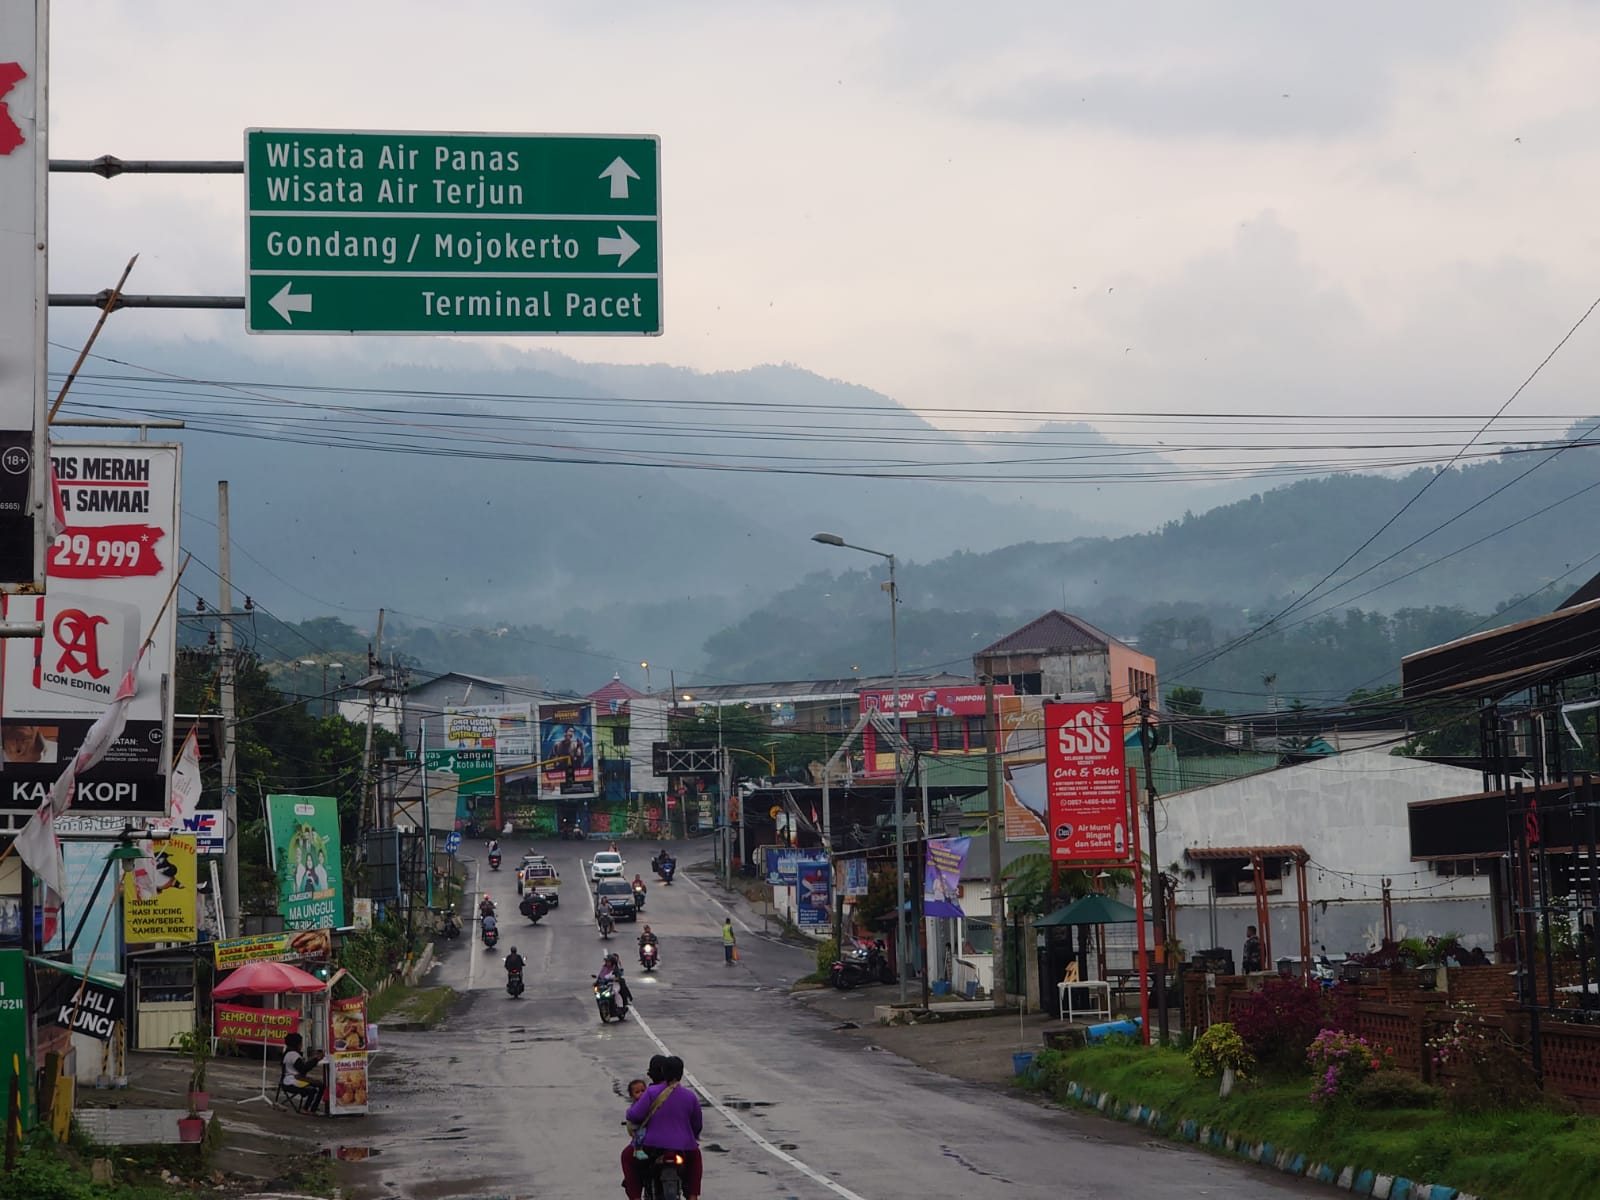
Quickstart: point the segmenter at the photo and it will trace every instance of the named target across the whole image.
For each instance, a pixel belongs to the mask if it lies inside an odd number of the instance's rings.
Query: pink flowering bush
[[[1325,1028],[1319,1032],[1309,1045],[1306,1055],[1315,1079],[1310,1099],[1320,1105],[1331,1105],[1348,1096],[1360,1081],[1373,1073],[1393,1065],[1394,1051],[1368,1042],[1365,1038],[1339,1030]]]

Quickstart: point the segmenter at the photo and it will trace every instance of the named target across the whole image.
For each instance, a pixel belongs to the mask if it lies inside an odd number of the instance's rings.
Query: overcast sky
[[[913,408],[1015,406],[1050,412],[1212,410],[1493,411],[1599,294],[1600,6],[1532,3],[1076,3],[796,2],[516,3],[60,0],[52,7],[51,155],[238,159],[246,126],[654,133],[662,139],[666,335],[658,339],[525,340],[599,362],[663,361],[712,371],[783,361],[880,389]],[[241,293],[243,213],[239,179],[52,177],[52,288],[88,292],[110,284],[130,252],[142,251],[133,291]],[[1582,413],[1600,353],[1600,316],[1567,347],[1514,412]],[[107,346],[123,338],[216,332],[240,342],[241,315],[119,313]],[[252,339],[262,358],[374,352],[344,339]],[[52,336],[73,341],[88,317],[57,312]],[[425,361],[433,342],[417,337],[383,351]]]

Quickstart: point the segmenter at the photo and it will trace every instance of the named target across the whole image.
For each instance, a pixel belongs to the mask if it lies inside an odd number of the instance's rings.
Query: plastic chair
[[[273,1107],[279,1107],[280,1102],[286,1102],[290,1108],[302,1113],[306,1112],[305,1105],[312,1094],[312,1088],[298,1088],[286,1085],[280,1077],[272,1099]]]

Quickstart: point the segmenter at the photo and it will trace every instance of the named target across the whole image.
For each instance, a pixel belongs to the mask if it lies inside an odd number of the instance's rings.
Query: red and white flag
[[[186,738],[173,771],[167,815],[176,823],[194,816],[201,798],[202,786],[198,746],[197,727],[193,727]]]
[[[128,706],[136,691],[135,673],[143,652],[143,647],[127,671],[107,708],[92,724],[72,761],[51,787],[48,803],[53,815],[60,815],[70,804],[77,778],[98,764],[121,734],[126,723]]]
[[[52,453],[49,480],[51,504],[46,516],[46,528],[47,538],[52,542],[69,527],[62,501]]]
[[[58,840],[53,827],[54,813],[47,801],[36,812],[14,841],[14,849],[37,878],[58,897],[66,895],[65,873]]]
[[[35,875],[59,897],[65,894],[64,870],[58,841],[53,828],[53,820],[69,807],[79,775],[93,768],[121,734],[126,722],[127,708],[136,691],[135,675],[140,654],[124,676],[110,704],[89,729],[77,753],[52,786],[46,799],[15,840],[14,848]]]

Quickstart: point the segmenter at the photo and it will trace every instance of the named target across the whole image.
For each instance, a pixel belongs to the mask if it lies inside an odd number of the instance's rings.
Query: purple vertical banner
[[[929,839],[927,849],[924,888],[924,915],[928,917],[955,918],[965,917],[960,904],[960,879],[972,838]]]
[[[826,859],[801,859],[795,863],[797,890],[797,925],[801,927],[827,927],[831,922],[832,898],[831,865]]]

